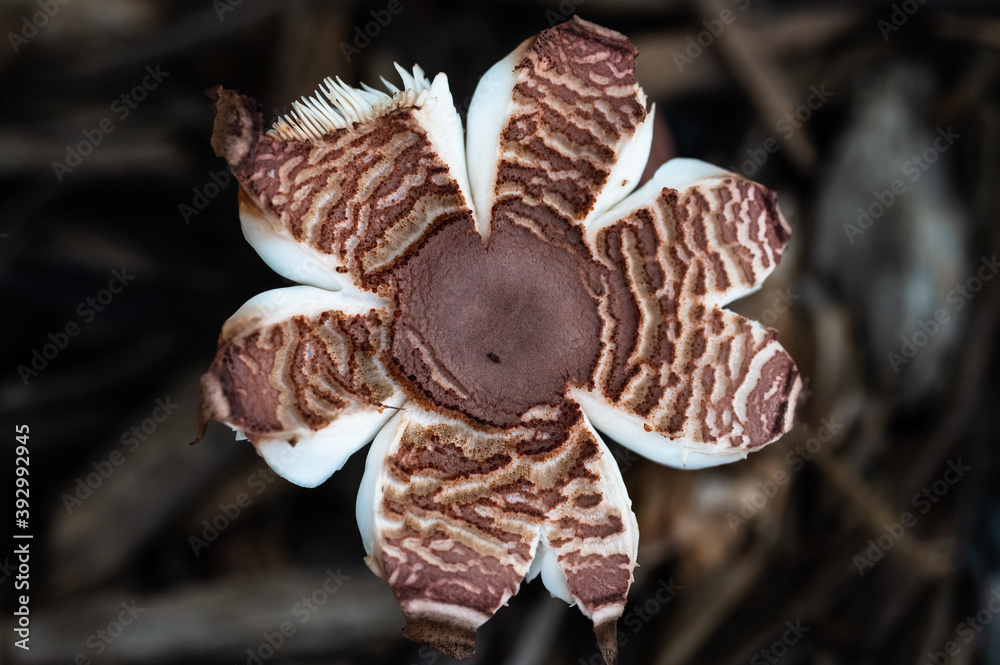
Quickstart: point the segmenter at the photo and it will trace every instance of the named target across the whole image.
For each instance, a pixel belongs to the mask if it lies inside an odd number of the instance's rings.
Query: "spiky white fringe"
[[[403,89],[399,88],[382,77],[381,80],[389,94],[362,83],[362,90],[349,86],[338,77],[334,80],[327,77],[313,96],[292,103],[292,112],[276,121],[268,133],[273,137],[288,140],[318,140],[330,132],[341,129],[352,129],[357,124],[371,121],[397,108],[422,106],[427,99],[431,85],[420,66],[414,65],[412,74],[398,64],[393,63],[403,82]]]

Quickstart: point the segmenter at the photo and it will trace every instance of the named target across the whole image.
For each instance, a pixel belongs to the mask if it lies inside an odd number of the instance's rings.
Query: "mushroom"
[[[273,270],[301,285],[256,295],[224,325],[215,360],[201,383],[199,438],[210,420],[223,421],[248,439],[279,474],[304,487],[319,485],[373,438],[356,509],[370,569],[388,582],[407,619],[403,634],[459,658],[473,655],[476,630],[516,593],[522,581],[540,575],[546,587],[591,618],[605,660],[616,661],[616,623],[625,606],[636,558],[638,531],[621,475],[599,431],[658,463],[691,469],[737,461],[789,431],[801,383],[796,367],[771,330],[722,308],[727,302],[758,289],[777,264],[791,233],[771,191],[738,175],[692,159],[672,159],[636,190],[650,150],[653,113],[633,76],[635,47],[618,33],[575,17],[524,42],[482,77],[470,107],[466,140],[443,73],[429,81],[419,67],[398,70],[401,88],[383,80],[386,92],[330,80],[265,133],[255,101],[232,91],[216,89],[213,144],[240,182],[240,216],[246,238]]]

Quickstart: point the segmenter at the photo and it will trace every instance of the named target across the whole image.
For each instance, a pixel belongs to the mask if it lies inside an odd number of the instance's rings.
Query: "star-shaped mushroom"
[[[215,361],[201,382],[200,437],[210,419],[224,422],[246,437],[277,472],[296,484],[316,487],[374,438],[356,508],[370,568],[388,582],[407,619],[404,634],[454,656],[471,656],[477,629],[533,576],[593,620],[604,658],[615,662],[616,632],[636,563],[637,528],[620,472],[599,431],[652,460],[675,467],[698,468],[739,460],[789,431],[801,383],[795,365],[770,330],[721,307],[757,289],[777,264],[790,233],[772,191],[697,160],[673,159],[635,190],[649,153],[653,112],[632,76],[636,49],[619,33],[575,18],[526,41],[483,76],[470,106],[466,139],[444,73],[429,81],[420,69],[399,70],[403,85],[359,89],[331,80],[266,133],[255,101],[231,91],[216,89],[213,145],[237,177],[244,235],[270,267],[299,285],[252,297],[224,326]]]

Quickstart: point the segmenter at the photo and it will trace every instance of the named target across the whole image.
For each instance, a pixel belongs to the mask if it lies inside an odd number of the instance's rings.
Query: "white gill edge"
[[[387,400],[382,408],[368,407],[339,414],[335,420],[326,427],[307,436],[299,437],[294,445],[282,437],[267,438],[254,442],[258,452],[275,473],[297,485],[308,488],[316,487],[342,468],[349,457],[372,440],[389,420],[406,401],[401,392],[397,392]]]
[[[276,473],[291,482],[304,487],[315,487],[339,470],[351,455],[370,441],[384,424],[405,402],[405,397],[398,390],[386,403],[384,408],[356,409],[341,415],[327,427],[306,436],[299,436],[294,446],[282,436],[255,438],[253,442],[258,452]],[[386,303],[376,296],[358,291],[333,291],[301,285],[266,291],[251,298],[232,315],[223,326],[222,337],[229,338],[250,327],[265,327],[298,315],[310,317],[333,310],[350,315],[362,315],[374,309],[384,308]],[[234,427],[237,440],[247,439],[245,433]]]
[[[722,448],[714,444],[700,444],[684,438],[671,439],[657,432],[644,430],[645,421],[639,416],[609,403],[598,395],[574,388],[571,393],[595,428],[623,446],[646,458],[670,467],[684,469],[700,469],[730,463],[747,458],[748,451],[740,448]]]
[[[403,410],[399,410],[381,429],[375,437],[367,455],[365,469],[357,496],[356,517],[366,554],[373,555],[376,542],[375,524],[376,512],[382,503],[384,487],[381,477],[385,470],[385,460],[403,433],[406,415]]]
[[[637,129],[623,144],[607,179],[607,185],[597,194],[592,211],[588,215],[588,219],[597,219],[607,210],[612,208],[630,194],[637,186],[645,169],[650,153],[652,143],[654,120],[656,108],[654,103]],[[643,89],[636,84],[635,88],[639,103],[646,109],[646,97]]]
[[[682,192],[707,180],[734,175],[717,166],[697,159],[685,158],[672,158],[659,167],[650,180],[593,218],[592,222],[587,225],[588,236],[592,238],[601,230],[616,223],[636,210],[650,205],[665,187]]]
[[[523,42],[507,56],[492,66],[480,79],[470,104],[467,120],[468,127],[466,143],[467,149],[469,183],[474,207],[477,212],[477,227],[485,242],[489,238],[496,179],[500,160],[500,136],[511,114],[513,91],[516,81],[514,69],[524,58],[534,41],[534,36]]]
[[[397,108],[422,106],[431,93],[432,85],[419,65],[414,65],[412,74],[398,64],[393,63],[404,85],[401,89],[385,79],[381,79],[388,93],[362,83],[362,88],[351,87],[338,77],[334,79],[327,76],[313,95],[292,103],[292,111],[276,121],[268,133],[276,138],[287,140],[318,140],[331,131],[342,129],[352,129],[357,124],[369,122]]]
[[[743,179],[741,175],[730,172],[715,165],[694,158],[673,158],[660,166],[650,180],[595,217],[586,226],[586,235],[591,247],[599,246],[597,239],[601,231],[633,213],[635,210],[649,206],[660,194],[664,188],[675,190],[682,194],[689,189],[710,181],[731,177]],[[751,294],[763,287],[763,279],[756,286],[732,289],[722,297],[710,295],[704,299],[707,304],[722,306]]]
[[[608,493],[604,498],[607,506],[621,508],[623,525],[628,535],[629,543],[628,555],[634,566],[637,560],[639,532],[636,517],[631,509],[632,503],[627,491],[619,466],[603,438],[595,428],[589,417],[584,413],[584,424],[597,442],[600,453],[599,467],[601,477],[604,481],[604,491]],[[543,584],[553,597],[559,598],[572,606],[577,602],[570,590],[566,573],[560,565],[556,554],[549,545],[546,534],[543,528],[539,543],[525,579],[529,582],[540,574]],[[583,554],[603,554],[605,546],[603,542],[582,547],[579,551]],[[585,608],[580,608],[589,618],[596,618]]]
[[[414,117],[424,129],[431,144],[457,183],[469,209],[473,214],[474,221],[479,219],[472,197],[468,174],[463,125],[458,112],[455,108],[447,77],[444,73],[438,73],[430,85],[428,102],[414,108]]]
[[[228,339],[249,326],[262,327],[283,321],[297,315],[312,316],[328,311],[335,310],[351,315],[365,314],[373,309],[382,309],[386,307],[387,302],[374,294],[358,291],[332,291],[305,285],[299,285],[265,291],[249,299],[223,324],[222,337]]]
[[[241,204],[239,214],[244,237],[268,266],[280,275],[295,282],[335,292],[343,291],[354,292],[360,291],[346,274],[342,276],[336,270],[343,265],[336,255],[320,253],[308,245],[298,241],[276,224],[271,222],[267,213],[257,207]]]
[[[277,121],[269,132],[271,136],[285,140],[318,140],[331,131],[342,129],[352,130],[355,125],[374,121],[397,108],[412,108],[416,120],[424,130],[433,147],[457,183],[469,209],[476,216],[467,173],[464,133],[461,119],[455,107],[447,76],[440,72],[430,82],[417,64],[411,73],[394,63],[403,83],[402,90],[386,79],[381,79],[389,94],[362,83],[362,89],[353,88],[339,79],[327,78],[313,97],[293,103],[293,112]],[[346,288],[348,280],[339,277],[334,270],[342,264],[333,256],[322,256],[301,247],[273,247],[268,245],[280,240],[272,237],[274,229],[262,218],[250,211],[244,221],[244,234],[271,267],[281,274],[293,280],[335,290]],[[285,244],[298,245],[293,239],[285,238]]]

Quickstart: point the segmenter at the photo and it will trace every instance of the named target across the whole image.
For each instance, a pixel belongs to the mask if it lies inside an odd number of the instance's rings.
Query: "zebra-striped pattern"
[[[599,394],[611,404],[643,417],[649,428],[673,438],[728,447],[754,448],[769,442],[790,428],[800,381],[793,361],[775,340],[774,332],[717,306],[756,287],[777,263],[790,232],[768,189],[735,176],[719,178],[681,192],[664,187],[655,199],[632,210],[622,219],[591,234],[590,239],[600,260],[615,269],[610,276],[617,289],[629,291],[635,300],[631,316],[604,317],[606,343],[595,376]]]
[[[393,438],[379,454],[378,466],[364,482],[375,491],[374,547],[369,561],[389,583],[408,620],[404,634],[459,658],[472,656],[476,629],[515,593],[539,550],[543,533],[567,579],[570,593],[600,629],[620,616],[632,576],[637,538],[634,518],[614,460],[577,409],[559,445],[538,447],[533,441],[540,433],[527,427],[490,434],[457,421],[405,415],[399,418]]]
[[[278,437],[294,442],[324,428],[339,416],[359,411],[380,409],[398,390],[382,366],[379,353],[387,344],[386,312],[372,309],[368,314],[352,316],[336,311],[329,311],[311,316],[297,315],[278,322],[260,325],[255,317],[247,321],[229,320],[214,361],[201,382],[202,401],[200,430],[211,420],[222,421],[242,431],[251,440]]]
[[[548,547],[554,554],[562,571],[566,574],[568,590],[572,600],[593,623],[601,651],[607,663],[615,663],[617,654],[617,620],[623,614],[636,563],[638,529],[617,463],[594,429],[585,419],[571,430],[570,441],[580,452],[576,463],[567,475],[566,500],[551,510],[544,528]]]
[[[384,282],[384,272],[398,263],[439,225],[452,219],[471,219],[471,213],[454,176],[434,148],[411,106],[393,110],[374,121],[351,129],[333,129],[320,140],[281,139],[266,135],[259,137],[252,158],[234,170],[243,188],[253,194],[253,200],[266,212],[276,234],[290,237],[320,254],[334,256],[339,263],[338,272],[349,273],[360,286],[376,291]]]
[[[548,218],[554,215],[571,222],[581,222],[590,212],[624,146],[647,115],[633,79],[635,48],[620,34],[575,18],[540,34],[515,71],[511,115],[500,136],[500,152],[492,214],[495,221],[512,207],[520,211],[535,209],[526,216]]]
[[[358,510],[372,569],[387,580],[408,618],[404,634],[458,657],[472,656],[477,628],[513,595],[534,564],[554,561],[566,586],[559,590],[593,620],[607,662],[616,659],[616,620],[622,614],[635,563],[637,531],[620,472],[573,398],[601,408],[653,440],[650,446],[755,449],[789,430],[801,382],[794,364],[775,339],[774,332],[720,307],[757,287],[779,260],[790,231],[769,191],[732,174],[705,178],[682,192],[664,187],[606,217],[610,199],[627,190],[648,125],[643,96],[632,79],[635,49],[619,34],[575,18],[538,36],[514,71],[510,114],[499,131],[498,154],[470,155],[471,159],[497,159],[496,180],[485,179],[488,202],[478,228],[455,173],[466,165],[445,163],[430,137],[425,90],[404,105],[374,106],[352,120],[322,118],[337,109],[296,107],[298,115],[266,136],[250,99],[219,91],[214,147],[229,161],[241,186],[241,198],[262,212],[265,240],[292,240],[381,298],[362,299],[352,315],[323,307],[278,318],[229,321],[212,367],[202,380],[201,432],[208,420],[222,420],[254,437],[280,437],[292,444],[325,429],[338,439],[337,417],[407,403],[377,438],[369,457]],[[552,321],[524,306],[521,292],[501,278],[512,272],[525,279],[548,315],[573,302],[575,309]],[[481,339],[498,331],[497,343],[477,350],[470,329]],[[544,350],[537,359],[517,364],[527,347]],[[337,87],[335,102],[343,107],[353,93]],[[546,345],[559,331],[567,341],[551,352]],[[529,315],[504,319],[500,310]],[[435,306],[437,318],[420,318]]]

